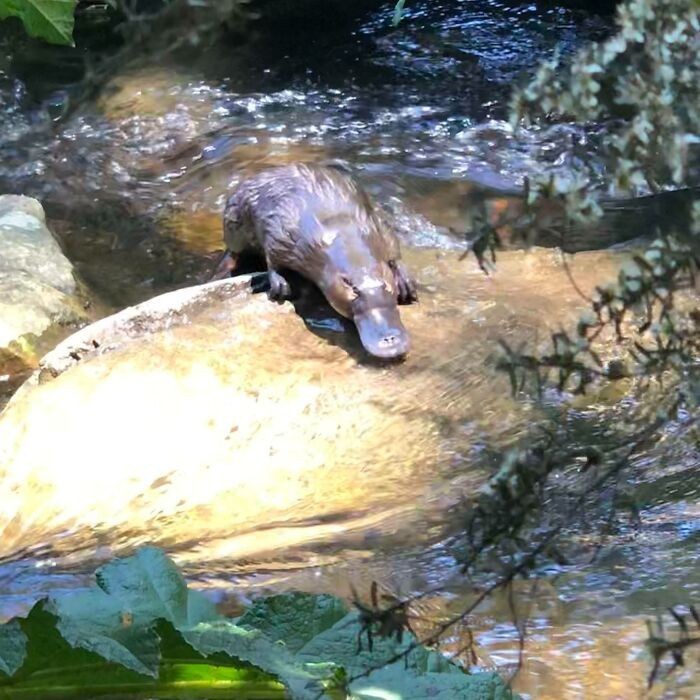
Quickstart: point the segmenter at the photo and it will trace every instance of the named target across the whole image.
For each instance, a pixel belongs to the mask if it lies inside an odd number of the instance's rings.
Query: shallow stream
[[[172,289],[194,284],[205,276],[221,243],[221,213],[227,192],[242,176],[272,164],[337,157],[352,162],[369,191],[397,218],[405,247],[462,250],[473,201],[484,196],[506,207],[526,177],[548,166],[564,169],[581,157],[595,163],[596,129],[559,125],[515,133],[506,121],[508,95],[515,82],[559,47],[565,53],[610,31],[609,18],[551,6],[497,1],[410,0],[403,24],[394,29],[388,4],[335,31],[259,29],[243,44],[224,38],[215,43],[124,66],[95,97],[65,119],[50,120],[70,104],[72,85],[60,82],[61,66],[46,80],[32,82],[27,59],[0,62],[0,91],[3,127],[0,137],[0,192],[19,192],[40,198],[65,251],[84,282],[106,310],[117,310]],[[698,453],[668,426],[669,439],[647,458],[643,481],[634,487],[641,506],[639,527],[620,527],[594,560],[594,544],[578,533],[590,558],[539,573],[537,588],[526,582],[523,596],[531,601],[524,662],[513,687],[532,698],[636,698],[643,694],[650,663],[643,656],[644,620],[671,605],[700,600]],[[458,526],[441,523],[451,489],[464,490],[469,468],[463,459],[452,474],[436,476],[435,488],[416,505],[428,524],[404,517],[344,533],[339,523],[337,544],[316,544],[311,524],[308,539],[269,554],[233,560],[207,554],[207,542],[171,548],[191,578],[233,610],[250,594],[292,588],[350,596],[351,587],[366,591],[373,578],[388,590],[408,594],[443,584],[450,593],[421,601],[421,614],[436,619],[459,606],[468,594],[444,538]],[[42,555],[42,533],[37,531],[31,554],[0,565],[0,617],[18,613],[42,590],[79,586],[105,552],[126,550],[133,542],[106,542],[90,561]],[[568,295],[548,301],[550,253],[540,252],[528,275],[488,306],[464,347],[501,336],[515,342],[526,337],[510,320],[515,316],[567,318]],[[448,358],[458,369],[449,369],[484,403],[468,402],[472,417],[488,425],[496,448],[510,443],[527,432],[527,414],[483,367],[485,351]],[[471,618],[481,662],[509,673],[517,663],[518,643],[507,601],[494,597]],[[613,410],[624,410],[624,397],[600,397],[580,409],[581,444],[593,443]],[[386,511],[406,500],[389,464],[381,498]],[[577,280],[586,287],[614,257],[600,253],[598,270],[577,267]],[[453,425],[453,433],[474,441],[468,425]],[[476,465],[484,466],[478,439],[470,448]],[[423,284],[430,285],[430,269],[423,267]],[[671,454],[673,470],[660,465]],[[687,684],[687,698],[700,690]]]

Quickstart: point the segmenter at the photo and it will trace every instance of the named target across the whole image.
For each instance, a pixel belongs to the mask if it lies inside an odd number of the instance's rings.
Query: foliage
[[[74,12],[79,0],[0,0],[0,20],[10,17],[19,17],[29,35],[57,44],[73,45]]]
[[[607,143],[615,184],[622,191],[658,191],[664,183],[683,184],[688,173],[689,156],[700,135],[700,9],[694,0],[629,0],[619,7],[617,17],[618,33],[608,40],[583,49],[566,68],[556,59],[542,64],[530,84],[515,93],[512,104],[513,119],[529,121],[534,117],[554,113],[584,121],[620,118],[611,128]]]
[[[583,122],[606,122],[607,136],[603,139],[601,157],[606,158],[608,187],[616,194],[644,194],[697,181],[700,131],[700,7],[694,0],[629,0],[618,7],[618,32],[606,41],[583,48],[567,66],[557,57],[541,65],[532,80],[524,87],[515,91],[512,100],[512,120],[515,126],[536,120],[573,119]],[[565,229],[582,223],[594,226],[603,213],[597,199],[602,174],[579,159],[572,158],[573,166],[568,174],[543,172],[525,184],[525,212],[515,220],[498,222],[490,228],[484,221],[474,248],[480,258],[499,245],[499,227],[509,225],[527,243],[533,242],[535,231],[542,228]],[[661,222],[661,234],[679,235],[688,232],[691,206],[668,222]],[[695,249],[697,236],[683,242]],[[671,222],[679,230],[669,231]]]
[[[565,530],[605,502],[611,511],[605,521],[613,522],[625,500],[621,485],[634,459],[662,438],[667,421],[683,419],[686,428],[697,426],[700,395],[700,315],[693,300],[685,299],[678,293],[695,287],[700,264],[700,202],[694,200],[697,191],[690,188],[686,206],[657,222],[656,239],[621,268],[617,281],[597,289],[587,301],[589,307],[573,329],[553,332],[548,350],[538,351],[502,344],[497,366],[509,375],[514,394],[531,391],[539,398],[552,388],[559,392],[588,393],[607,383],[625,380],[638,390],[653,392],[652,408],[626,407],[624,417],[601,436],[601,449],[575,450],[567,422],[558,420],[533,432],[522,446],[507,453],[495,475],[467,508],[464,538],[457,548],[465,571],[474,575],[497,562],[491,585],[470,606],[441,626],[439,634],[466,617],[488,594],[548,560],[567,562],[557,543]],[[556,60],[542,65],[528,85],[515,92],[512,103],[514,124],[558,118],[605,122],[609,131],[603,145],[614,192],[638,195],[697,182],[697,145],[700,141],[700,7],[692,0],[628,0],[617,9],[618,33],[605,42],[582,49],[567,67]],[[482,267],[495,260],[500,226],[508,225],[529,244],[536,230],[556,225],[565,231],[582,222],[593,226],[602,214],[597,198],[598,174],[579,161],[566,177],[545,172],[525,185],[525,207],[518,219],[490,224],[484,220],[473,247]],[[680,639],[668,641],[660,633],[650,634],[654,681],[663,656],[671,656],[676,666],[683,662],[682,650],[698,642],[679,621]],[[617,358],[605,364],[601,359],[598,343],[605,338],[617,341]]]
[[[177,32],[169,33],[167,40],[179,46],[186,42],[197,43],[200,37],[215,27],[228,24],[233,17],[240,19],[242,6],[246,0],[168,0],[157,3],[142,3],[148,10],[140,11],[136,9],[141,4],[136,0],[106,0],[99,2],[91,0],[0,0],[0,19],[14,16],[21,20],[28,34],[52,43],[74,46],[74,30],[76,10],[95,21],[98,16],[106,23],[112,23],[117,33],[128,35],[129,43],[140,44],[145,39],[153,40],[158,28],[177,26]]]
[[[649,677],[649,687],[651,687],[659,675],[663,664],[668,660],[670,661],[669,674],[677,668],[685,665],[685,653],[691,647],[700,645],[700,614],[692,604],[686,612],[672,608],[668,610],[673,629],[668,632],[662,616],[658,617],[655,624],[649,623],[648,627],[649,637],[647,641],[647,647],[654,661],[653,667]]]
[[[598,435],[599,446],[583,449],[576,447],[575,420],[564,411],[548,410],[554,420],[535,427],[516,447],[506,452],[493,476],[465,506],[463,536],[454,539],[454,552],[471,581],[480,581],[472,601],[423,637],[423,643],[433,644],[458,624],[468,625],[468,617],[496,589],[505,588],[523,644],[524,628],[517,619],[513,581],[550,562],[567,564],[566,534],[575,525],[591,528],[591,520],[599,525],[598,536],[627,513],[634,519],[635,505],[624,492],[634,460],[662,439],[669,420],[677,420],[684,431],[698,425],[700,393],[700,319],[694,299],[680,293],[695,287],[700,264],[700,205],[697,201],[697,150],[700,139],[700,8],[694,0],[628,0],[618,7],[618,32],[608,40],[582,49],[566,67],[558,59],[542,65],[528,84],[513,95],[512,110],[514,125],[565,119],[605,123],[607,131],[603,147],[613,194],[656,194],[667,188],[689,185],[687,203],[659,222],[655,239],[621,268],[617,279],[584,298],[589,307],[572,329],[557,330],[545,350],[502,344],[496,366],[510,377],[513,394],[526,398],[591,393],[612,382],[627,381],[631,391],[647,391],[650,401],[625,403]],[[523,212],[494,223],[482,217],[471,248],[485,271],[494,262],[504,226],[528,245],[542,229],[570,231],[582,223],[594,227],[602,214],[599,202],[601,176],[584,162],[575,160],[568,174],[544,172],[525,183]],[[649,647],[654,661],[653,680],[663,657],[670,656],[675,666],[683,662],[682,650],[698,643],[685,620],[679,624],[680,638],[669,640],[657,631],[650,635]],[[373,612],[376,623],[404,611],[409,602],[392,602]],[[606,363],[601,358],[600,341],[616,341],[616,358]]]
[[[96,573],[97,587],[37,602],[27,617],[0,625],[0,697],[76,698],[118,693],[120,697],[151,695],[162,697],[212,697],[263,698],[286,697],[313,700],[325,698],[374,698],[377,692],[408,698],[428,697],[483,700],[511,697],[509,692],[495,673],[468,674],[441,655],[421,647],[411,636],[401,642],[388,637],[380,638],[372,650],[358,651],[358,640],[363,629],[357,613],[349,612],[340,600],[324,595],[293,594],[276,596],[259,601],[238,620],[223,618],[202,594],[188,589],[176,566],[158,550],[144,547],[131,557],[110,562]],[[405,655],[405,661],[391,661]]]
[[[513,118],[527,120],[552,112],[582,120],[613,119],[605,145],[616,188],[629,192],[658,192],[663,186],[684,184],[695,173],[693,167],[700,131],[700,9],[694,0],[631,0],[618,8],[618,33],[610,39],[582,50],[565,70],[556,61],[542,65],[531,83],[514,95]],[[657,377],[670,369],[682,374],[693,395],[696,384],[694,360],[700,340],[696,313],[676,309],[674,292],[693,286],[700,261],[700,206],[697,202],[668,221],[659,221],[657,239],[619,273],[617,284],[598,289],[574,334],[558,333],[552,337],[552,352],[540,358],[519,354],[506,347],[501,367],[513,376],[518,371],[533,372],[539,387],[545,374],[557,373],[557,387],[583,392],[595,380],[617,380],[624,376]],[[537,225],[536,207],[549,199],[560,199],[568,222],[594,221],[602,214],[591,189],[591,176],[582,165],[565,184],[545,175],[527,193],[531,216],[530,225]],[[626,358],[609,368],[602,368],[592,344],[611,325],[620,343],[624,342],[623,323],[637,319],[633,339],[625,345]]]

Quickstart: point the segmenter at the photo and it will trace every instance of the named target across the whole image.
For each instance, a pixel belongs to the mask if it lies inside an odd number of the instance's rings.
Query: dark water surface
[[[338,157],[353,162],[370,191],[398,218],[406,245],[454,248],[464,245],[447,227],[464,230],[473,193],[513,193],[526,176],[549,166],[565,170],[577,157],[595,161],[596,129],[561,125],[514,132],[506,121],[508,97],[513,84],[558,47],[565,53],[610,31],[608,20],[573,10],[522,3],[432,0],[409,0],[404,23],[392,28],[390,4],[368,14],[355,24],[321,32],[295,26],[293,31],[258,28],[245,44],[227,37],[181,53],[140,59],[120,69],[100,93],[64,120],[52,121],[73,93],[70,83],[79,73],[64,51],[50,80],[30,79],[41,68],[16,53],[0,61],[0,191],[28,193],[41,199],[65,250],[89,288],[114,310],[200,279],[212,263],[208,254],[221,246],[221,212],[226,193],[243,175],[270,164]],[[666,606],[700,599],[698,452],[669,426],[669,440],[649,459],[639,491],[641,527],[619,531],[595,561],[543,572],[537,589],[522,589],[530,604],[530,636],[516,688],[537,698],[634,698],[641,696],[649,663],[641,656],[645,618]],[[292,587],[348,595],[351,584],[364,591],[373,577],[392,590],[408,594],[445,583],[451,594],[422,601],[422,613],[436,619],[459,606],[467,595],[440,530],[419,534],[398,528],[394,535],[376,539],[368,532],[354,545],[285,552],[272,562],[205,562],[190,566],[188,574],[224,603],[234,607],[249,594]],[[0,566],[0,616],[23,610],[33,595],[79,584],[90,567],[57,563],[39,551]],[[517,637],[505,599],[493,598],[472,618],[482,662],[508,670],[517,662]],[[593,407],[584,440],[594,442],[606,407]],[[671,475],[659,462],[670,454],[675,465]]]
[[[393,29],[388,6],[334,32],[295,25],[290,32],[260,27],[245,44],[230,36],[191,50],[134,61],[120,70],[95,101],[83,105],[66,121],[50,122],[73,104],[74,86],[54,85],[35,76],[75,76],[75,58],[62,52],[58,61],[44,48],[39,60],[17,49],[2,81],[5,128],[0,135],[0,190],[37,195],[47,207],[68,253],[91,286],[117,307],[192,280],[202,267],[201,254],[221,245],[219,217],[225,192],[245,173],[267,164],[301,159],[344,158],[354,162],[377,197],[387,205],[412,207],[439,226],[466,227],[469,194],[483,189],[512,190],[520,188],[523,175],[537,173],[543,163],[565,167],[573,157],[590,151],[596,135],[565,125],[515,134],[506,121],[508,96],[515,81],[560,47],[565,52],[610,30],[605,20],[569,10],[496,2],[412,2],[402,26]],[[433,233],[429,222],[412,219],[406,223],[415,235]]]

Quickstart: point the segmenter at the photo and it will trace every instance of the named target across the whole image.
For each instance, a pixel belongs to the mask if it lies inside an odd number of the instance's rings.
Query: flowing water
[[[40,197],[63,247],[87,286],[108,308],[117,309],[199,280],[212,265],[211,252],[221,247],[221,212],[227,191],[245,174],[279,162],[336,158],[350,160],[373,195],[396,216],[406,246],[460,249],[465,245],[457,232],[468,228],[471,203],[481,195],[506,200],[520,187],[523,177],[549,167],[565,169],[581,158],[594,165],[598,129],[557,125],[514,133],[506,120],[508,95],[515,82],[558,48],[566,53],[611,31],[607,19],[563,8],[496,1],[410,0],[405,22],[393,28],[389,4],[346,26],[322,32],[295,26],[291,32],[260,26],[242,44],[227,36],[193,49],[135,61],[120,68],[98,95],[62,119],[51,120],[73,106],[76,72],[71,53],[45,56],[36,46],[0,63],[0,91],[3,127],[0,137],[0,190]],[[635,491],[641,507],[639,527],[619,528],[596,558],[583,533],[578,534],[589,554],[574,565],[548,569],[522,588],[529,619],[524,663],[513,685],[536,698],[633,698],[642,695],[649,663],[641,656],[645,618],[668,606],[700,599],[697,454],[678,426],[668,426],[668,440],[650,456]],[[186,572],[226,606],[235,607],[250,594],[293,587],[349,595],[351,585],[365,591],[373,578],[393,592],[420,592],[442,584],[449,594],[421,600],[421,614],[438,620],[469,598],[440,527],[417,533],[417,524],[397,522],[379,537],[370,525],[353,542],[281,553],[253,571],[242,562],[192,564]],[[52,558],[38,554],[3,568],[0,616],[23,610],[32,594],[79,585],[91,565],[57,567]],[[507,602],[495,596],[471,616],[481,663],[510,672],[518,659],[517,634]],[[544,309],[540,288],[548,277],[545,268],[519,289],[511,310]],[[606,401],[585,407],[581,443],[592,442],[608,419]],[[514,404],[504,399],[488,407],[494,427],[508,424]],[[510,338],[511,328],[504,319],[491,328]],[[399,497],[386,489],[387,508]],[[671,458],[672,470],[661,466],[662,457]],[[460,485],[460,475],[442,489]]]

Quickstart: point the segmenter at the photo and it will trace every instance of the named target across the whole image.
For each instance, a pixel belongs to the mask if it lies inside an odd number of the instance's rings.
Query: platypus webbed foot
[[[401,262],[397,261],[390,261],[389,265],[394,274],[397,290],[397,300],[399,305],[406,305],[418,301],[417,289],[414,281],[410,276]]]
[[[275,270],[269,269],[268,272],[268,276],[270,288],[268,292],[268,296],[271,300],[280,301],[289,300],[292,296],[291,287],[285,278]]]

